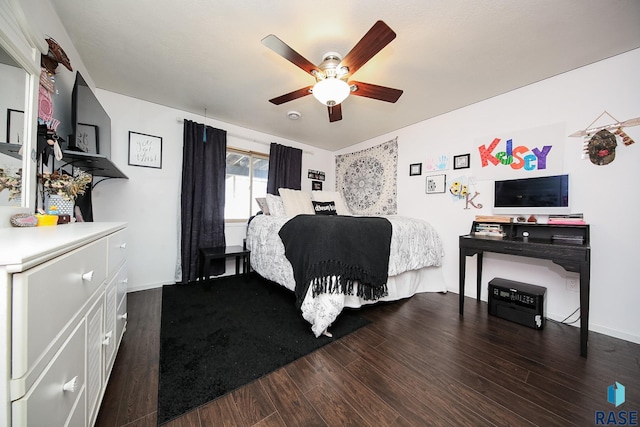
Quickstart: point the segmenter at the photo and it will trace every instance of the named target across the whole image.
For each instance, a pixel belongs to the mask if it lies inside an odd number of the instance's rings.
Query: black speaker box
[[[488,310],[490,315],[492,315],[527,326],[537,329],[543,329],[545,322],[545,303],[546,289],[545,287],[499,278],[494,278],[489,283]]]

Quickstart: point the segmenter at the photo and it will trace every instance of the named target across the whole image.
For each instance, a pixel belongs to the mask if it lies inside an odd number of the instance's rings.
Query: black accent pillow
[[[315,213],[315,214],[320,215],[337,215],[336,207],[333,201],[328,202],[324,202],[312,201]]]

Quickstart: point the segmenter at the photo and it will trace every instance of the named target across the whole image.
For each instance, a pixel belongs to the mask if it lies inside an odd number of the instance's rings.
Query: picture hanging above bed
[[[348,206],[354,215],[397,215],[397,145],[397,138],[374,147],[352,153],[336,156],[336,189],[344,195]]]

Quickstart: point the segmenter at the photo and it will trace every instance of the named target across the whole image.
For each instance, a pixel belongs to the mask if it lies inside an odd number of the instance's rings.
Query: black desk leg
[[[235,258],[235,274],[238,275],[239,273],[239,268],[240,260],[241,256],[240,255],[236,255]]]
[[[589,318],[590,290],[590,275],[589,260],[586,262],[582,262],[580,266],[580,311],[581,315],[580,320],[580,356],[587,358]],[[588,253],[586,257],[590,257]]]
[[[245,272],[248,276],[251,271],[250,257],[250,253],[249,251],[246,255],[245,261],[246,263],[246,268]]]
[[[464,314],[464,303],[465,283],[466,261],[466,255],[464,250],[460,248],[459,253],[459,314],[462,315]]]
[[[479,303],[481,296],[481,286],[482,276],[483,256],[483,252],[478,252],[477,255],[477,300]]]

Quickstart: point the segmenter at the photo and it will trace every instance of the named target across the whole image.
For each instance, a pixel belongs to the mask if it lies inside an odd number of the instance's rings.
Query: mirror
[[[22,206],[21,178],[19,174],[20,170],[30,170],[19,151],[23,147],[25,136],[25,98],[28,75],[24,69],[8,54],[4,48],[0,47],[0,168],[4,173],[0,178],[9,187],[0,192],[0,206]],[[19,183],[20,187],[13,185]],[[14,179],[8,177],[18,177]]]
[[[0,191],[0,228],[8,226],[8,217],[17,212],[34,212],[36,207],[36,156],[35,152],[37,127],[38,104],[38,92],[40,72],[40,53],[47,53],[47,43],[44,37],[34,30],[17,0],[7,0],[0,3],[0,54],[2,58],[0,62],[0,167],[14,173],[22,168],[20,197],[18,202],[8,200],[8,190]],[[23,155],[17,153],[21,146]],[[17,143],[8,143],[7,139]]]

